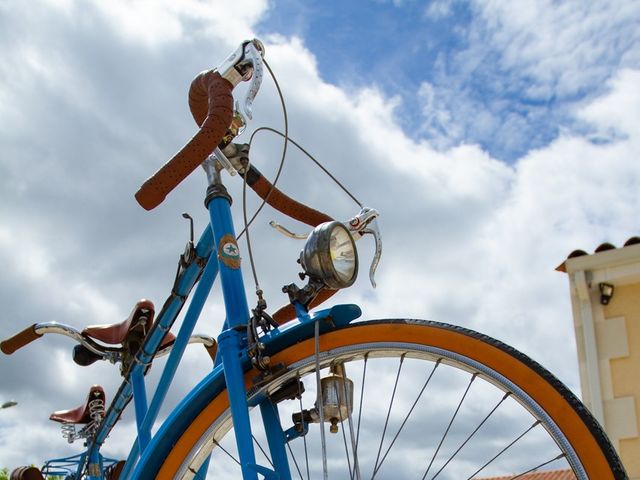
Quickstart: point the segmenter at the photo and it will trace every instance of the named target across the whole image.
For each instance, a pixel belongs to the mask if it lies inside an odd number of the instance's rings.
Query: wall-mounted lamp
[[[610,284],[606,283],[599,283],[600,295],[600,303],[603,305],[608,305],[613,295],[614,291],[614,286]]]

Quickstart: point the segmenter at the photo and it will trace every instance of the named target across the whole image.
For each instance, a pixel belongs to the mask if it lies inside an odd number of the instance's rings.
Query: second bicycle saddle
[[[85,402],[77,408],[53,412],[50,416],[50,420],[62,423],[81,424],[86,424],[92,421],[91,412],[91,404],[97,400],[101,400],[104,407],[105,401],[105,393],[103,389],[100,385],[93,385],[90,389]]]

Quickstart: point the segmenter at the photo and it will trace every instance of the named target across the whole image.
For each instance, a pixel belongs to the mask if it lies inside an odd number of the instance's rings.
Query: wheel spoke
[[[445,439],[448,434],[451,427],[468,393],[471,386],[477,375],[475,372],[471,377],[471,378],[465,390],[449,423],[435,451],[425,472],[422,478],[424,480],[426,477]]]
[[[289,442],[285,441],[285,443],[295,467],[301,480],[303,480],[303,476],[293,451]],[[298,398],[302,399],[301,398],[299,378],[298,374],[296,378],[298,382],[297,384],[298,386]],[[276,405],[270,402],[270,405],[276,415],[277,413]],[[284,430],[282,426],[280,421],[280,428],[283,432]],[[305,457],[307,453],[305,448]],[[306,448],[306,438],[305,440],[305,446]],[[278,416],[279,419],[279,415]]]
[[[317,399],[320,421],[320,426],[322,450],[323,479],[328,480],[327,453],[324,423],[324,409],[321,384],[319,354],[319,322],[316,320],[314,328],[315,363],[316,369],[316,377]]]
[[[286,442],[287,447],[289,451],[291,458],[293,461],[296,469],[301,480],[303,480],[302,473],[299,467],[298,463],[289,443],[290,442]]]
[[[310,480],[310,472],[309,463],[308,448],[306,434],[302,435],[304,448],[306,468],[307,480]],[[301,384],[299,372],[297,372],[296,375],[297,384],[298,392],[299,407],[301,412],[303,411],[302,394],[300,387]]]
[[[514,480],[530,473],[534,472],[543,467],[560,459],[565,457],[565,455],[566,454],[562,453],[557,456],[530,469],[517,475],[510,478],[509,480]]]
[[[441,359],[438,359],[435,363],[430,373],[418,394],[411,407],[391,442],[377,468],[374,472],[374,476],[381,467],[383,463],[400,434],[413,411],[415,407],[421,398],[425,390],[441,362]]]
[[[212,441],[213,445],[214,444],[230,458],[236,463],[236,464],[241,465],[240,461],[230,453],[218,442],[214,439]]]
[[[352,469],[350,456],[347,442],[345,429],[344,426],[344,422],[341,410],[339,409],[340,428],[342,432],[343,441],[348,470],[349,472],[349,478],[354,478],[355,470],[356,469]]]
[[[390,416],[394,401],[398,383],[404,360],[405,354],[401,354],[399,364],[389,405],[380,442],[376,459],[371,479],[373,480],[379,468],[378,465],[383,444]]]
[[[502,398],[485,417],[471,433],[456,450],[445,463],[436,473],[431,480],[434,480],[446,467],[453,459],[471,439],[500,406],[511,394],[511,392],[507,392]]]
[[[363,404],[365,384],[369,352],[364,355],[363,373],[360,394],[360,399],[358,413],[357,429],[356,438],[356,442],[354,450],[354,456],[357,458],[358,447],[359,443],[360,433],[361,419]]]
[[[265,450],[261,445],[255,436],[252,433],[252,437],[254,442],[258,447],[259,449],[270,464],[273,469],[274,467],[274,465],[268,454],[267,454]]]
[[[485,468],[505,452],[522,438],[534,428],[541,423],[537,419],[531,426],[510,443],[499,452],[486,463],[479,469],[472,474],[467,480],[471,479]]]
[[[204,480],[200,473],[193,468],[189,466],[188,470],[195,476],[193,477],[199,480]]]
[[[339,372],[343,379],[342,385],[343,387],[343,395],[345,400],[348,416],[347,420],[348,422],[350,439],[353,456],[353,470],[351,470],[351,465],[350,465],[348,448],[346,444],[346,436],[343,423],[342,414],[340,419],[345,443],[345,447],[347,458],[349,464],[350,478],[353,479],[360,480],[361,476],[360,475],[359,464],[357,455],[356,442],[353,424],[352,410],[352,406],[350,403],[346,385],[347,376],[346,374],[346,370],[343,363],[338,365]]]

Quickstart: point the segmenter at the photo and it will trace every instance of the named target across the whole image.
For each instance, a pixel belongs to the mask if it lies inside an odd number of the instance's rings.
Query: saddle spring
[[[105,405],[103,399],[97,398],[90,401],[88,405],[89,413],[91,420],[80,432],[80,436],[83,438],[92,438],[95,434],[101,422],[105,415]]]
[[[104,417],[105,413],[105,405],[103,399],[97,398],[89,402],[89,414],[93,422],[94,423],[99,424]]]
[[[80,431],[76,431],[76,425],[71,423],[61,423],[62,438],[66,438],[69,444],[80,438],[92,438],[105,415],[105,404],[103,399],[97,398],[98,399],[91,400],[88,405],[89,414],[91,421],[84,426]]]
[[[75,424],[66,423],[62,423],[61,425],[62,437],[66,439],[67,439],[68,443],[73,443],[77,437],[76,431]]]

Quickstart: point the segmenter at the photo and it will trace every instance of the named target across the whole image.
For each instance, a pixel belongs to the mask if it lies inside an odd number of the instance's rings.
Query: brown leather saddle
[[[82,335],[98,343],[121,346],[121,371],[124,375],[129,369],[153,324],[155,312],[154,305],[150,300],[143,299],[137,302],[130,314],[124,321],[114,324],[93,325],[86,328],[82,331]],[[82,345],[78,345],[74,348],[73,357],[75,362],[82,366],[90,365],[101,357]],[[175,341],[175,336],[167,331],[159,347],[167,347]]]
[[[132,333],[139,332],[144,338],[152,326],[155,312],[154,304],[149,300],[143,299],[138,301],[128,317],[122,322],[115,324],[109,324],[95,325],[87,327],[82,331],[82,334],[95,340],[107,344],[112,345],[123,344]],[[165,346],[175,340],[175,336],[171,332],[167,332],[160,346]]]
[[[102,400],[104,406],[106,402],[106,397],[103,388],[99,385],[93,385],[90,389],[85,402],[77,408],[53,412],[50,416],[50,420],[62,423],[75,424],[89,424],[92,420],[90,413],[90,403],[98,399]]]

